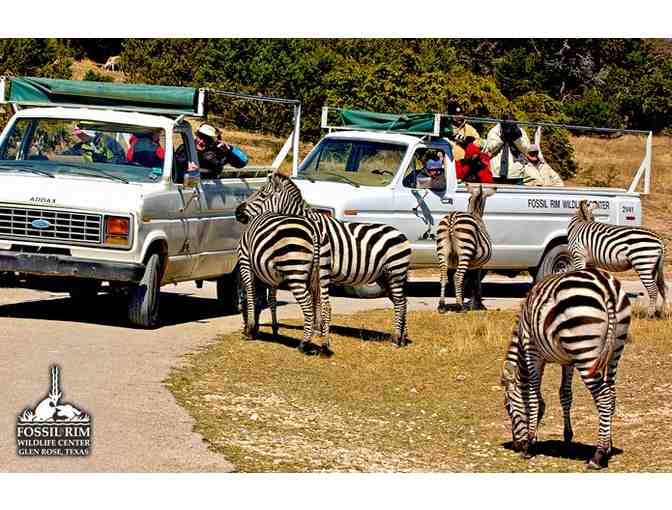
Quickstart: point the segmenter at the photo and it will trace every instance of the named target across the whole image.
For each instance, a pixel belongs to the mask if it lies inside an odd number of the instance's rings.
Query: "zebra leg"
[[[271,286],[268,290],[268,303],[270,308],[272,321],[272,326],[273,336],[277,339],[279,328],[277,317],[277,288]]]
[[[329,287],[330,279],[328,275],[322,278],[321,277],[320,304],[320,309],[322,318],[321,323],[321,334],[323,338],[322,345],[322,351],[325,355],[329,352],[331,343],[330,334],[331,310],[329,292]]]
[[[470,306],[471,311],[479,310],[486,310],[486,308],[483,304],[482,297],[482,286],[483,270],[479,268],[472,271],[470,276],[473,280],[473,291]]]
[[[572,441],[573,437],[573,432],[571,422],[572,389],[573,366],[569,365],[562,365],[562,380],[559,392],[560,400],[563,412],[564,424],[564,429],[563,433],[564,437],[564,441],[568,443]]]
[[[376,282],[386,290],[388,295],[394,306],[394,316],[395,330],[392,336],[392,342],[398,347],[404,347],[407,343],[407,299],[405,293],[404,286],[405,278],[397,278],[393,280],[386,274]]]
[[[460,259],[456,270],[454,275],[455,295],[458,308],[457,311],[463,311],[464,309],[463,297],[464,285],[464,280],[468,265],[468,261]]]
[[[448,283],[448,263],[445,257],[441,252],[440,249],[438,255],[439,260],[440,272],[440,297],[438,307],[437,309],[438,313],[446,313],[448,310],[447,306],[445,302],[445,295],[446,287]]]
[[[640,273],[640,279],[646,290],[648,294],[649,298],[648,312],[647,314],[649,319],[661,316],[660,311],[657,305],[658,299],[658,288],[652,274],[648,273]]]
[[[306,284],[301,284],[295,283],[290,285],[290,289],[296,300],[302,310],[304,319],[303,338],[298,347],[301,352],[307,352],[307,345],[310,344],[313,336],[315,320],[314,315],[314,308],[312,296],[309,286]]]
[[[600,469],[606,466],[609,454],[611,450],[611,430],[612,422],[613,392],[609,385],[602,377],[583,380],[590,391],[593,398],[596,404],[599,421],[599,435],[597,447],[594,455],[588,462],[588,468],[593,469]]]
[[[255,293],[254,276],[251,272],[249,265],[241,260],[240,267],[240,278],[245,290],[244,294],[245,296],[242,310],[244,322],[244,335],[248,340],[252,340],[255,338],[258,331],[258,325],[256,321],[255,298]]]
[[[543,372],[543,363],[537,363],[531,357],[527,356],[527,362],[529,374],[529,394],[528,407],[529,411],[528,422],[528,438],[527,447],[522,453],[524,458],[531,458],[534,454],[533,448],[537,440],[537,432],[543,400],[541,396],[541,376]]]

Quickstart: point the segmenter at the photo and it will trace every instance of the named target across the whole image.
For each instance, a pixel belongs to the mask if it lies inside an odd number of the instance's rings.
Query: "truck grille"
[[[21,238],[54,242],[84,243],[89,244],[100,244],[102,236],[102,215],[15,207],[0,206],[0,236],[4,237]],[[37,220],[41,220],[42,228],[38,228],[33,224]]]

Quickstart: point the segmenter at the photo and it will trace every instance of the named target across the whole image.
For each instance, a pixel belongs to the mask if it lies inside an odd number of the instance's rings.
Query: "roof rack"
[[[441,136],[440,127],[440,114],[428,113],[396,114],[390,114],[323,106],[321,120],[322,129],[337,130],[372,131],[424,136]],[[340,124],[329,124],[329,113],[337,113]]]

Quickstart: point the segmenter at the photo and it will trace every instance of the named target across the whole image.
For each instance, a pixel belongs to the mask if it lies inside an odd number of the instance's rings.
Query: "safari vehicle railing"
[[[15,111],[27,107],[57,107],[98,109],[163,115],[174,118],[177,124],[185,117],[207,118],[208,112],[208,104],[211,97],[218,96],[241,100],[267,102],[293,107],[293,129],[271,166],[256,166],[232,170],[226,174],[246,177],[261,176],[278,169],[292,149],[292,170],[298,169],[301,104],[298,100],[240,93],[211,88],[199,88],[98,82],[22,77],[10,77],[2,76],[0,80],[0,104],[11,104]]]
[[[449,132],[444,129],[445,119],[453,119],[453,115],[441,113],[417,113],[395,114],[380,113],[324,106],[322,110],[321,123],[321,128],[330,131],[355,131],[392,133],[412,135],[424,138],[443,137]],[[584,126],[547,122],[529,122],[515,120],[516,124],[526,127],[535,128],[534,143],[540,146],[543,127],[558,128],[574,131],[598,133],[629,134],[646,135],[645,150],[644,156],[627,189],[627,193],[635,193],[643,176],[644,180],[642,194],[646,195],[650,193],[651,181],[653,131]],[[479,124],[499,124],[503,119],[487,117],[461,116],[468,122]],[[336,124],[329,122],[334,116],[337,120]]]

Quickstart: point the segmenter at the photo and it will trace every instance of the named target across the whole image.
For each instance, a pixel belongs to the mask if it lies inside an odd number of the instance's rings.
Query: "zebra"
[[[595,222],[592,211],[598,206],[597,202],[582,200],[574,217],[570,220],[568,228],[568,245],[575,271],[589,266],[593,266],[617,272],[635,268],[649,296],[648,317],[661,316],[666,300],[666,287],[664,279],[664,269],[665,247],[664,242],[660,235],[644,227],[616,226]],[[658,294],[662,297],[662,306],[658,307]]]
[[[607,462],[612,446],[612,421],[616,406],[615,377],[618,363],[623,351],[631,319],[630,302],[620,282],[608,272],[594,268],[547,276],[535,284],[522,304],[512,335],[503,368],[501,381],[505,395],[505,407],[511,421],[514,451],[521,451],[525,458],[530,458],[537,436],[537,426],[543,416],[545,406],[540,392],[545,363],[558,363],[562,365],[562,380],[560,396],[564,420],[564,440],[570,443],[573,437],[570,415],[572,396],[572,374],[575,366],[596,403],[599,419],[599,438],[596,451],[588,463],[589,468],[598,469]]]
[[[441,291],[438,309],[439,314],[449,311],[445,301],[445,291],[448,280],[448,267],[456,267],[454,281],[456,300],[460,311],[464,309],[463,300],[464,277],[468,269],[476,269],[474,295],[471,302],[471,309],[483,308],[481,292],[481,267],[490,260],[492,253],[492,244],[484,222],[482,218],[486,200],[496,192],[496,188],[484,190],[480,184],[479,187],[469,186],[470,195],[467,212],[451,212],[441,220],[437,228],[437,252],[441,276]]]
[[[304,318],[303,338],[299,346],[299,350],[304,350],[317,330],[321,329],[321,314],[320,307],[322,302],[320,272],[321,257],[328,257],[328,243],[320,237],[320,233],[313,222],[304,217],[267,213],[255,217],[242,223],[249,223],[248,228],[242,233],[238,250],[240,279],[244,287],[244,302],[242,308],[245,336],[252,340],[257,335],[259,310],[255,303],[255,278],[269,287],[269,305],[271,309],[273,334],[276,337],[278,332],[276,290],[282,283],[286,283],[302,310]],[[322,351],[327,352],[329,348],[328,336],[322,346]]]
[[[386,291],[394,306],[395,321],[395,330],[391,340],[399,347],[407,344],[407,302],[404,288],[408,277],[411,254],[410,244],[405,235],[389,225],[343,222],[305,204],[300,190],[289,177],[276,173],[270,175],[268,181],[254,192],[248,199],[240,204],[236,210],[236,218],[250,218],[265,212],[281,212],[285,214],[294,214],[306,217],[315,223],[328,240],[330,248],[330,259],[329,274],[331,282],[341,285],[361,285],[376,282]],[[323,334],[328,331],[330,320],[330,311],[322,313],[323,324],[322,328]]]

